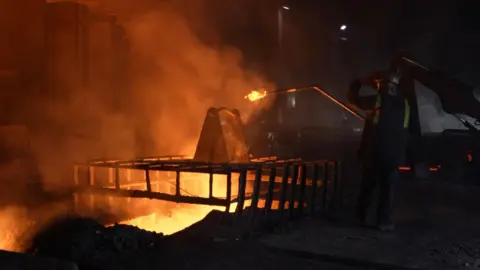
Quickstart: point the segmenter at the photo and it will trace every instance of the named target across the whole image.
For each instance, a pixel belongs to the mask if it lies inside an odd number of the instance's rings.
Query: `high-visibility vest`
[[[376,124],[377,124],[379,120],[381,103],[382,103],[381,95],[380,94],[376,96],[375,112],[374,110],[373,123]],[[408,128],[410,119],[410,107],[409,103],[406,98],[405,101],[405,111],[404,122],[403,126],[405,129]]]

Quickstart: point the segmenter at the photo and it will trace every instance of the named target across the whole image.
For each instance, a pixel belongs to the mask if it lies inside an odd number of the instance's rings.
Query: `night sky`
[[[237,1],[226,1],[212,0],[211,10],[210,27],[220,34],[222,41],[237,47],[243,51],[246,65],[267,74],[283,87],[316,83],[328,88],[333,92],[343,92],[346,84],[357,76],[363,76],[376,69],[386,68],[390,58],[400,49],[406,50],[413,58],[428,66],[445,71],[451,75],[473,86],[480,86],[479,68],[476,63],[480,61],[480,1],[393,0],[388,1],[376,0],[365,1],[347,0],[325,0],[257,1],[253,0]],[[283,5],[288,5],[291,9],[284,13],[284,38],[283,49],[279,52],[277,38],[277,9]],[[278,79],[278,70],[280,66],[284,67],[283,82]],[[339,29],[343,23],[349,26],[344,33]],[[342,41],[339,37],[346,37],[348,41]]]

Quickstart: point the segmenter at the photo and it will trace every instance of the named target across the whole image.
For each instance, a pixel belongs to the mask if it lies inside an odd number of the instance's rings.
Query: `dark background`
[[[243,51],[246,65],[265,73],[281,87],[286,87],[316,83],[342,98],[347,83],[355,77],[367,75],[372,70],[385,68],[395,52],[401,49],[406,50],[414,59],[426,65],[443,71],[473,86],[480,86],[477,63],[480,59],[478,48],[480,48],[480,3],[474,1],[392,0],[388,1],[376,0],[365,1],[345,0],[320,1],[316,0],[262,1],[250,0],[238,1],[210,0],[211,6],[206,9],[210,23],[208,27],[221,36],[221,41],[236,46]],[[277,35],[278,10],[284,4],[291,8],[284,13],[284,30],[283,49],[279,50]],[[347,31],[339,31],[342,24],[348,25]],[[344,36],[348,41],[341,40]]]

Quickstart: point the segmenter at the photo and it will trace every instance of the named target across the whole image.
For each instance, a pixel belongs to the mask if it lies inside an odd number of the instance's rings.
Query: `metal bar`
[[[171,184],[169,185],[175,186],[175,182],[167,180],[152,180],[150,177],[150,183],[152,187],[156,185],[158,190],[158,185],[160,185],[162,183]],[[145,185],[145,182],[141,181],[143,182],[131,182],[127,184],[121,184],[120,188],[130,188],[134,187],[143,186]],[[103,186],[106,187],[110,188],[116,186],[108,185],[110,186]],[[152,191],[154,191],[153,188],[152,189]]]
[[[150,158],[144,159],[122,160],[94,160],[82,165],[87,166],[102,166],[107,165],[111,166],[118,165],[129,165],[133,164],[140,165],[163,165],[161,164],[170,165],[207,166],[222,166],[229,165],[233,167],[239,168],[247,166],[251,167],[258,163],[269,164],[280,164],[288,162],[300,161],[302,160],[298,158],[281,160],[273,156],[266,158],[259,158],[250,160],[250,162],[241,162],[232,164],[227,162],[217,163],[207,162],[190,159],[172,159]]]
[[[269,179],[266,197],[265,206],[265,214],[267,217],[272,207],[273,195],[275,183],[276,173],[276,168],[271,168],[270,171]]]
[[[252,200],[251,206],[252,216],[253,217],[258,207],[258,204],[260,192],[260,186],[262,174],[262,168],[261,164],[258,164],[255,173],[255,180],[253,189]]]
[[[74,166],[74,182],[75,186],[78,186],[79,184],[79,166]]]
[[[198,204],[216,206],[226,206],[230,203],[225,199],[213,198],[208,198],[185,196],[179,196],[162,193],[153,192],[151,194],[147,191],[141,190],[117,190],[108,188],[96,187],[89,187],[81,189],[77,189],[76,192],[86,193],[93,194],[105,195],[117,197],[138,198],[146,198],[155,199],[174,202],[192,204]]]
[[[108,171],[108,185],[109,187],[113,185],[114,181],[114,170],[113,168],[109,168]],[[108,201],[108,205],[111,209],[113,206],[113,199],[110,195],[107,199]]]
[[[337,169],[338,193],[338,205],[340,208],[343,207],[343,188],[342,169],[342,165],[341,161],[338,161],[337,165]]]
[[[313,214],[315,211],[316,196],[317,184],[318,177],[319,171],[319,166],[316,162],[313,166],[312,183],[312,190],[310,206],[310,214]]]
[[[279,205],[279,209],[281,218],[283,221],[283,215],[287,193],[288,181],[290,166],[286,164],[285,164],[283,173],[280,198]]]
[[[228,213],[230,212],[231,198],[232,181],[232,177],[231,173],[228,173],[227,176],[227,182],[226,199],[228,202],[227,206],[226,207],[226,212]]]
[[[125,175],[126,175],[125,180],[126,178],[126,183],[130,183],[130,182],[132,179],[132,171],[131,169],[127,169]],[[130,205],[132,201],[130,196],[129,198],[128,196],[127,201],[128,206],[130,206]],[[130,187],[126,188],[130,190],[132,188]]]
[[[355,116],[361,120],[364,120],[364,117],[357,112],[353,110],[342,102],[328,93],[322,89],[317,85],[312,85],[308,86],[304,86],[296,88],[284,89],[277,90],[275,91],[267,92],[267,96],[270,95],[275,94],[290,93],[295,92],[312,90],[312,89],[318,92],[326,97],[338,105],[351,114]]]
[[[239,178],[238,195],[238,202],[236,210],[236,213],[240,216],[243,211],[245,198],[246,186],[246,179],[247,171],[245,168],[240,174]]]
[[[261,162],[239,163],[211,163],[194,161],[196,162],[187,161],[181,162],[173,160],[171,161],[163,161],[159,162],[143,161],[138,162],[134,161],[119,161],[111,163],[103,163],[97,162],[89,164],[85,164],[85,166],[102,167],[109,167],[116,166],[127,169],[137,169],[142,170],[146,169],[164,171],[174,171],[179,170],[183,171],[196,172],[208,173],[211,168],[216,173],[226,173],[225,168],[229,167],[231,171],[239,172],[245,168],[251,170],[255,170],[255,165]],[[280,160],[263,162],[265,168],[268,165],[274,167],[286,163],[298,162],[300,159],[284,160]]]
[[[145,170],[145,176],[146,184],[146,188],[147,192],[151,192],[150,193],[152,192],[150,178],[150,174],[149,170]]]
[[[180,172],[178,169],[176,172],[175,190],[175,196],[179,197],[180,195],[181,197],[180,190]]]
[[[334,161],[332,165],[333,165],[332,171],[333,177],[333,189],[332,200],[330,204],[330,210],[331,210],[336,206],[338,198],[337,195],[338,197],[337,191],[338,193],[338,166],[337,161]]]
[[[259,197],[258,195],[259,199],[266,198],[267,192],[260,192]],[[246,194],[245,199],[246,200],[252,200],[253,197],[251,192],[250,195]],[[236,198],[232,200],[232,203],[238,202],[238,198]],[[280,189],[276,189],[275,191],[274,189],[274,193],[276,191],[280,191]]]
[[[88,178],[89,182],[89,186],[94,186],[95,182],[95,171],[93,167],[89,167],[88,170],[89,176]],[[93,195],[90,195],[89,198],[89,204],[91,209],[93,210],[95,207],[95,199]]]
[[[79,168],[78,166],[74,166],[74,186],[77,187],[79,186],[79,178],[78,180],[79,174]],[[73,194],[73,204],[74,210],[78,210],[79,202],[79,194],[75,192]]]
[[[301,171],[300,188],[298,203],[298,207],[300,215],[303,215],[303,207],[305,195],[305,191],[307,176],[307,167],[304,163],[301,167]]]
[[[323,171],[323,177],[322,181],[323,187],[322,202],[322,206],[323,210],[326,210],[327,206],[327,197],[328,189],[329,171],[329,162],[327,161],[325,161],[323,165],[324,170]]]
[[[114,169],[115,171],[114,179],[115,183],[115,188],[118,190],[120,190],[120,177],[119,168],[117,167]]]
[[[289,217],[291,220],[294,216],[294,213],[296,197],[296,188],[298,179],[299,171],[299,165],[294,165],[293,168],[293,174],[291,184],[291,194],[289,202],[289,210],[288,208],[289,213]]]
[[[210,171],[209,176],[209,198],[213,198],[213,173],[214,172]]]
[[[95,174],[94,167],[88,167],[88,175],[89,173],[88,180],[88,185],[93,186],[95,181]]]

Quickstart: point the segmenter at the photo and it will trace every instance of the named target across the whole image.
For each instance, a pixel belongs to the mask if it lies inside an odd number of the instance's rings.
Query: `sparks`
[[[267,95],[267,91],[263,90],[264,91],[259,91],[253,90],[255,91],[251,91],[247,96],[246,94],[245,99],[247,99],[253,102],[254,101],[264,98]]]

